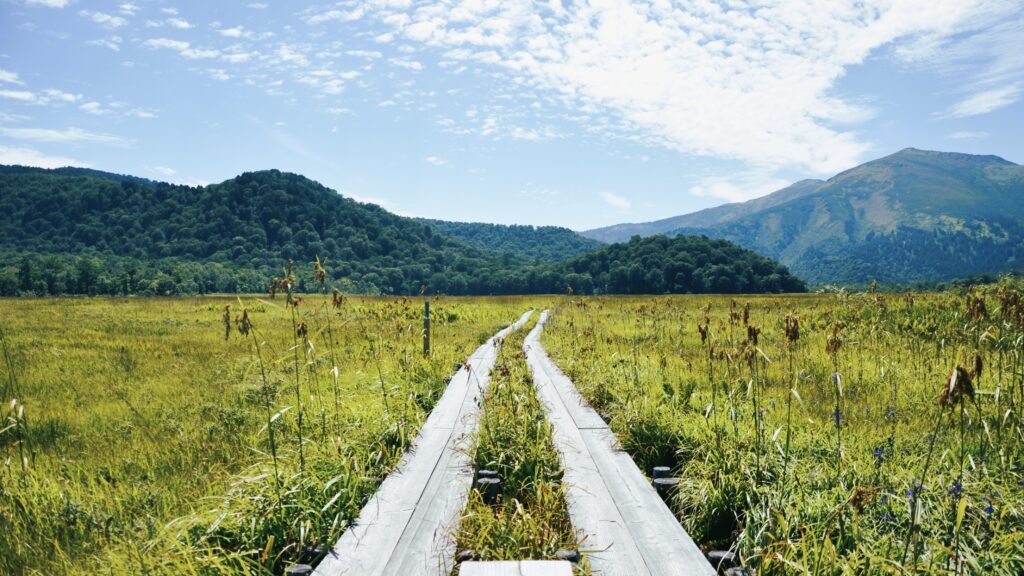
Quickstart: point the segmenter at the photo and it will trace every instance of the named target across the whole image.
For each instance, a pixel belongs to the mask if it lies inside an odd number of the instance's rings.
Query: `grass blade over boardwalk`
[[[465,444],[476,426],[481,397],[488,384],[490,368],[495,362],[499,340],[526,322],[532,312],[526,312],[516,323],[501,331],[476,350],[454,376],[423,427],[412,448],[403,458],[397,470],[389,476],[362,510],[356,524],[343,534],[332,551],[317,568],[316,574],[323,576],[351,575],[356,576],[399,575],[406,576],[447,574],[451,570],[455,548],[453,536],[472,480],[472,470]]]
[[[563,458],[565,491],[573,526],[587,534],[586,551],[593,573],[611,576],[711,575],[715,573],[699,549],[655,491],[630,457],[622,450],[613,434],[601,418],[584,401],[571,382],[550,360],[540,343],[540,335],[547,318],[546,310],[523,344],[540,397],[549,411],[548,416],[554,427],[555,444]]]

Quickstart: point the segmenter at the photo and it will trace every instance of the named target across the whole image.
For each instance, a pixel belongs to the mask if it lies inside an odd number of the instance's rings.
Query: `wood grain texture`
[[[586,536],[581,553],[587,556],[594,576],[713,576],[715,572],[694,543],[601,418],[583,399],[573,384],[548,357],[539,340],[548,314],[546,310],[525,341],[524,348],[536,388],[553,426],[555,444],[560,453],[564,469],[563,481],[572,525]]]
[[[469,443],[477,426],[481,401],[489,381],[489,373],[496,359],[498,342],[527,321],[532,312],[526,312],[513,324],[498,333],[477,349],[453,377],[408,451],[402,458],[395,471],[388,475],[362,510],[355,524],[345,531],[314,573],[318,576],[447,576],[452,568],[459,517],[468,496],[473,474]]]
[[[470,561],[460,564],[460,576],[572,576],[572,564],[566,561],[490,561],[484,562]]]

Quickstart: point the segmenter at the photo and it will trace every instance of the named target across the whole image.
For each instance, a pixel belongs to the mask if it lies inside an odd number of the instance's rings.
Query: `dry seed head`
[[[242,315],[236,318],[236,326],[239,332],[243,336],[247,336],[252,328],[252,324],[249,318],[247,310],[243,310]]]
[[[799,338],[799,322],[797,317],[792,315],[786,315],[785,320],[785,335],[790,342],[796,342]]]
[[[344,297],[337,288],[333,288],[331,304],[335,309],[339,309],[344,301]]]
[[[752,325],[747,325],[747,337],[748,343],[752,346],[758,346],[758,339],[761,329],[757,327]]]
[[[940,398],[940,403],[943,407],[950,406],[958,403],[962,403],[965,398],[974,398],[974,388],[970,373],[958,364],[950,373],[944,386]]]
[[[973,358],[973,366],[971,372],[972,378],[976,379],[981,376],[983,369],[983,363],[982,356],[980,351],[975,351]]]
[[[837,354],[843,343],[839,335],[839,333],[842,328],[842,323],[837,320],[833,326],[832,333],[827,336],[826,341],[826,352],[831,355]]]
[[[742,312],[742,320],[744,325],[749,324],[750,308],[750,303],[748,302],[744,304]]]
[[[298,336],[304,339],[308,336],[308,328],[306,322],[302,322],[297,325],[296,331]]]
[[[225,310],[223,316],[223,320],[225,328],[225,341],[229,338],[231,330],[231,309],[230,304],[225,306]]]

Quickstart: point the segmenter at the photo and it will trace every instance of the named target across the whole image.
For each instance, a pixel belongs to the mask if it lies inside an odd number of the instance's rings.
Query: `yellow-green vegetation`
[[[515,298],[432,299],[432,353],[422,357],[422,299],[398,298],[291,297],[285,282],[276,297],[214,297],[167,299],[0,299],[0,383],[4,404],[0,411],[0,574],[279,574],[284,565],[311,556],[306,546],[333,542],[407,447],[458,365],[491,334],[515,320],[530,305]]]
[[[561,467],[553,442],[551,425],[547,421],[527,368],[523,345],[524,337],[537,320],[536,312],[524,327],[506,337],[500,350],[482,406],[483,411],[473,460],[478,474],[481,469],[496,472],[502,483],[495,502],[487,502],[479,490],[472,491],[462,518],[457,543],[460,550],[471,552],[474,559],[491,560],[553,559],[559,550],[576,550],[577,537],[570,523],[561,486]]]
[[[545,333],[544,346],[611,426],[640,467],[672,466],[682,481],[673,503],[686,530],[706,549],[734,549],[743,565],[764,574],[1024,574],[1024,380],[1024,302],[1019,285],[1004,284],[959,292],[905,295],[871,293],[783,297],[684,297],[565,299]]]

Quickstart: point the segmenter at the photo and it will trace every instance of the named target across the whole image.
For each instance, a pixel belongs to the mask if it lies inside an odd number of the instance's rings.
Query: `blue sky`
[[[0,0],[0,162],[52,167],[70,164],[188,184],[216,183],[246,171],[273,168],[304,174],[344,194],[403,214],[456,220],[562,225],[577,229],[662,218],[767,193],[801,178],[826,176],[906,147],[991,154],[1024,163],[1024,8],[1015,0],[868,0],[844,6],[837,2],[651,1],[386,0],[311,4],[280,0],[198,2],[181,0]]]

